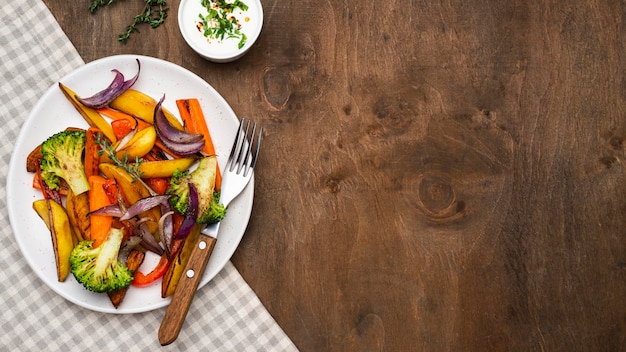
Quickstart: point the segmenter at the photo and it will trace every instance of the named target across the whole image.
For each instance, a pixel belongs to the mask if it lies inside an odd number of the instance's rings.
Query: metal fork
[[[220,223],[204,227],[193,249],[183,275],[181,276],[161,324],[158,334],[159,342],[164,346],[169,344],[176,340],[181,329],[198,286],[216,242]],[[259,151],[262,133],[262,126],[253,123],[249,120],[241,119],[239,127],[229,157],[222,174],[220,201],[225,207],[243,191],[254,174],[254,167],[256,163]]]

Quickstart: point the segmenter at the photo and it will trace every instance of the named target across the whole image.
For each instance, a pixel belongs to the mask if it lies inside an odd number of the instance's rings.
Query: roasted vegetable
[[[70,254],[76,241],[74,237],[72,228],[65,210],[60,204],[53,200],[36,200],[33,204],[33,208],[44,222],[50,231],[57,269],[58,281],[65,281],[70,269],[70,261],[69,263]]]
[[[215,156],[209,156],[200,159],[196,169],[190,172],[189,170],[177,172],[173,174],[170,184],[166,193],[172,196],[169,201],[172,208],[181,214],[186,215],[189,210],[190,184],[193,184],[198,194],[197,215],[196,222],[202,224],[209,224],[216,223],[222,220],[226,213],[225,207],[219,203],[219,192],[214,191],[217,166],[217,160]]]
[[[148,127],[136,132],[128,142],[128,143],[115,151],[115,156],[119,161],[124,159],[132,161],[142,157],[152,150],[156,140],[156,133],[154,127],[150,126]],[[111,156],[107,153],[103,153],[100,158],[100,162],[106,162],[111,163]],[[116,144],[116,150],[118,147]]]
[[[140,266],[142,264],[145,257],[145,253],[141,251],[137,250],[132,250],[129,255],[126,265],[131,272],[135,272]],[[115,308],[118,308],[125,296],[128,289],[128,287],[108,292],[107,294],[111,302]]]
[[[85,147],[85,131],[69,130],[65,130],[55,134],[42,143],[41,176],[42,180],[50,189],[55,190],[59,189],[60,179],[64,179],[71,189],[74,194],[78,195],[89,190],[89,185],[85,173],[82,158],[83,151]]]
[[[156,131],[156,134],[166,147],[171,150],[180,155],[191,155],[200,152],[206,143],[202,134],[189,133],[178,129],[168,121],[162,107],[165,96],[163,96],[156,106],[154,113],[154,127]]]
[[[115,142],[117,140],[109,123],[99,114],[97,110],[87,107],[77,100],[78,97],[75,92],[70,89],[66,86],[59,82],[59,87],[63,93],[70,102],[81,115],[89,125],[89,126],[97,128],[112,142]]]
[[[169,266],[169,259],[166,253],[163,253],[157,265],[153,269],[152,271],[147,274],[145,274],[140,271],[136,271],[133,279],[132,285],[138,287],[145,287],[151,285],[163,276],[167,270]]]
[[[189,99],[180,99],[175,101],[185,128],[188,132],[203,135],[205,142],[201,152],[207,155],[216,155],[216,151],[212,139],[204,114],[203,110],[198,99],[196,98]],[[221,191],[221,172],[218,164],[216,175],[215,188],[217,191]]]
[[[105,188],[107,184],[115,180],[107,179],[99,175],[91,175],[88,180],[90,185],[90,190],[86,193],[88,194],[89,208],[90,212],[93,212],[99,209],[112,204],[108,196]],[[89,217],[90,221],[90,235],[89,240],[93,240],[93,246],[97,247],[107,239],[109,231],[112,227],[113,219],[111,216],[102,215],[98,215],[91,213]]]
[[[116,228],[111,228],[104,242],[100,246],[93,248],[94,241],[81,241],[72,251],[70,255],[69,260],[71,267],[71,271],[77,280],[87,289],[94,292],[108,292],[118,290],[129,286],[133,279],[133,275],[129,268],[118,260],[118,255],[124,234],[124,231]]]
[[[172,247],[172,255],[169,266],[162,279],[162,297],[165,298],[171,296],[174,292],[188,262],[192,250],[201,232],[202,225],[196,224],[186,238],[182,240],[176,240]]]
[[[151,196],[150,191],[145,187],[143,183],[138,181],[131,176],[127,171],[120,167],[107,163],[100,163],[100,170],[108,179],[115,179],[117,185],[128,204],[133,204],[142,199]],[[154,235],[158,237],[158,222],[161,216],[161,211],[156,207],[142,213],[141,217],[150,219],[151,220],[144,223]]]
[[[152,161],[148,161],[144,160],[138,167],[138,168],[141,173],[143,178],[170,177],[178,170],[185,170],[189,168],[197,159],[193,158],[180,158],[178,159],[173,159]]]
[[[66,199],[66,209],[69,220],[74,230],[74,233],[79,241],[90,239],[90,225],[88,192],[83,193],[79,195],[75,195],[69,189]]]
[[[90,108],[96,109],[101,108],[106,106],[125,91],[131,87],[137,80],[140,72],[140,62],[137,58],[138,72],[130,79],[125,81],[124,75],[116,69],[111,70],[115,73],[115,77],[108,87],[102,90],[90,97],[84,98],[76,97],[77,100],[84,105]]]
[[[99,129],[91,127],[86,132],[85,144],[84,161],[85,176],[88,178],[93,175],[97,175],[99,172],[99,163],[100,157],[99,153],[100,147],[96,141],[101,136],[97,135],[102,132]]]
[[[144,93],[131,88],[127,90],[110,103],[110,107],[119,111],[121,111],[140,119],[153,125],[154,113],[155,109],[158,102],[153,98]],[[175,116],[170,112],[164,109],[164,115],[173,126],[180,130],[183,130],[183,126]]]

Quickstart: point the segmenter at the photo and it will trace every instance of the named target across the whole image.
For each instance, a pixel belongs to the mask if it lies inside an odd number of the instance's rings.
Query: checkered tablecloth
[[[163,347],[158,343],[157,332],[166,308],[139,314],[108,314],[90,311],[65,300],[46,286],[31,269],[22,255],[14,238],[9,221],[6,197],[7,171],[14,143],[31,107],[37,102],[41,94],[62,77],[84,63],[43,2],[39,0],[5,0],[0,3],[0,56],[2,79],[0,94],[0,154],[0,242],[0,351],[195,351],[199,350],[222,351],[296,351],[295,346],[276,323],[230,261],[217,277],[198,292],[179,337],[173,344]],[[203,301],[212,302],[211,304],[195,304]]]

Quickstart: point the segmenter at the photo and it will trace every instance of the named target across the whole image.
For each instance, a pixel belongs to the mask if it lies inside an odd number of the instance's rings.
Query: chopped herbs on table
[[[126,31],[118,35],[118,40],[125,45],[133,32],[139,32],[137,25],[144,23],[149,24],[153,29],[158,27],[165,21],[169,9],[166,0],[145,0],[145,5],[141,13],[135,16],[132,23],[126,27]],[[92,13],[104,6],[112,4],[115,0],[91,0],[91,4],[88,10]]]
[[[245,45],[247,38],[245,34],[241,31],[241,25],[235,16],[231,15],[237,8],[247,12],[248,7],[244,2],[237,0],[231,2],[227,2],[223,0],[201,0],[203,6],[207,11],[207,15],[199,14],[201,26],[204,36],[210,39],[216,39],[221,40],[233,38],[239,39],[238,48],[240,49]]]

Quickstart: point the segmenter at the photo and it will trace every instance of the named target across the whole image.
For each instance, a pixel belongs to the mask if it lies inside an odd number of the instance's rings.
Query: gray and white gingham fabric
[[[0,2],[0,60],[2,79],[0,86],[0,185],[0,268],[0,351],[83,351],[96,349],[100,351],[195,351],[200,350],[223,351],[296,351],[296,347],[276,323],[230,261],[215,279],[199,291],[178,339],[170,346],[162,347],[158,344],[157,332],[166,308],[139,314],[109,314],[93,312],[75,305],[54,293],[32,271],[23,257],[14,239],[8,216],[6,197],[7,170],[12,150],[20,128],[27,116],[30,109],[51,85],[66,74],[84,63],[43,2],[39,0],[6,0]],[[195,304],[204,301],[212,304]]]

